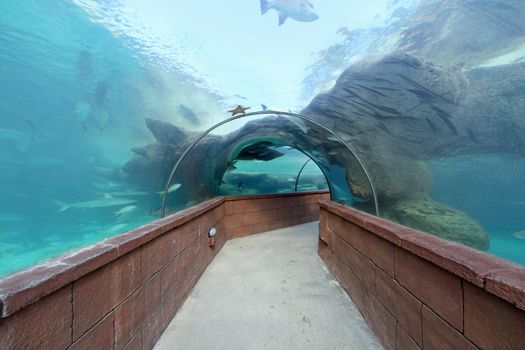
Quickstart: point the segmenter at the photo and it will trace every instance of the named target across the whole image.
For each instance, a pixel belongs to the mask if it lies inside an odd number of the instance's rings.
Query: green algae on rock
[[[383,214],[386,218],[416,229],[427,232],[442,238],[458,242],[477,249],[486,250],[489,248],[489,236],[480,224],[464,213],[456,209],[434,201],[431,199],[427,198],[425,199],[403,200],[392,203],[383,209]]]

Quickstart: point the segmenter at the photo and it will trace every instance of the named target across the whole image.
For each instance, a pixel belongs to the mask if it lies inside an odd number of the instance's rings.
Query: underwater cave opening
[[[291,112],[265,110],[235,115],[213,126],[199,136],[188,134],[183,146],[184,152],[173,155],[174,166],[165,187],[162,216],[187,208],[217,196],[228,195],[242,195],[293,192],[301,187],[305,190],[329,189],[332,200],[350,206],[356,206],[375,215],[379,214],[377,198],[371,179],[362,162],[346,141],[324,125],[307,116]],[[301,185],[298,176],[300,172],[304,182],[308,177],[310,184]],[[316,173],[303,173],[308,166],[313,167]],[[311,165],[305,164],[309,158]]]

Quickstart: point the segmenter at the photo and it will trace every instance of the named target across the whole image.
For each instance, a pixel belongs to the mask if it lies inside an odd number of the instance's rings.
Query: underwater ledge
[[[146,348],[151,348],[184,302],[201,275],[227,240],[320,219],[319,255],[362,313],[386,348],[404,348],[397,345],[411,343],[420,348],[439,344],[443,337],[431,336],[438,334],[482,348],[489,346],[492,338],[503,343],[525,339],[519,332],[525,325],[525,268],[479,251],[328,201],[329,193],[324,191],[287,194],[223,197],[213,199],[118,236],[48,261],[0,280],[0,348],[63,348],[72,347],[122,348],[138,341]],[[217,227],[217,240],[214,247],[209,247],[207,233],[210,227]]]

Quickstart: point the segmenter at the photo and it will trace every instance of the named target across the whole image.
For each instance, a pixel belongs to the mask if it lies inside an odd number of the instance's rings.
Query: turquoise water
[[[524,251],[525,251],[525,239],[513,236],[511,231],[506,231],[499,228],[487,228],[491,236],[491,246],[488,252],[495,255],[508,260],[516,262],[520,264],[525,265]]]
[[[145,224],[159,217],[166,183],[173,165],[198,134],[232,115],[227,112],[239,105],[250,107],[249,112],[267,109],[301,112],[338,134],[355,150],[372,176],[382,215],[419,228],[432,220],[447,222],[441,215],[444,204],[464,214],[452,227],[473,228],[487,235],[478,246],[490,253],[525,265],[525,241],[518,232],[525,230],[525,120],[525,7],[519,0],[452,2],[432,0],[387,0],[332,2],[311,1],[315,17],[289,10],[287,21],[279,26],[277,7],[262,15],[259,0],[220,2],[209,0],[194,2],[158,0],[147,1],[27,0],[0,4],[0,277],[44,260]],[[167,198],[177,199],[172,211],[187,207],[214,196],[289,192],[297,190],[331,189],[335,199],[373,213],[372,192],[356,162],[332,135],[296,120],[256,119],[257,123],[233,122],[203,140],[188,157],[170,185]],[[428,197],[437,203],[436,216],[417,223],[399,214],[427,205]],[[322,174],[330,170],[330,186]],[[398,85],[405,90],[390,96]],[[412,57],[391,57],[392,52]],[[299,170],[311,158],[298,179]]]

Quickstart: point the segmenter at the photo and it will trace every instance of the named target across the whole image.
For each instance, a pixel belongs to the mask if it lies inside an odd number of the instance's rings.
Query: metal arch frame
[[[306,166],[306,165],[313,159],[309,158],[308,159],[302,166],[300,170],[297,175],[294,188],[294,191],[297,192],[299,179],[302,173]],[[328,184],[328,179],[327,182]]]
[[[214,125],[202,133],[184,152],[173,167],[165,187],[161,210],[161,217],[165,217],[166,203],[170,184],[179,166],[191,150],[203,139],[214,130],[221,126],[230,122],[236,120],[252,116],[263,115],[284,115],[292,117],[295,117],[313,124],[328,132],[347,148],[357,161],[364,172],[372,192],[376,212],[376,216],[380,216],[378,201],[376,192],[370,177],[369,173],[361,160],[348,144],[338,135],[325,126],[310,118],[296,113],[271,110],[260,111],[240,114],[236,116],[233,116]],[[329,187],[331,188],[330,181],[327,180]]]

